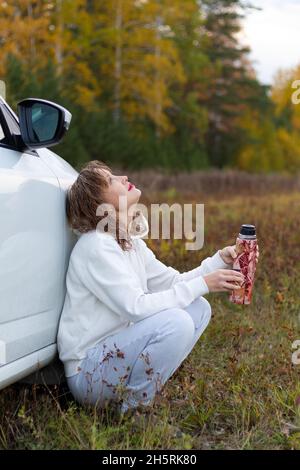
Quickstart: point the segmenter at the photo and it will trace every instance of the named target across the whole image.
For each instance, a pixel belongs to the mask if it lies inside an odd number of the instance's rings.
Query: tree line
[[[249,57],[249,48],[241,44],[239,37],[243,18],[251,12],[251,6],[242,0],[40,0],[10,0],[0,3],[0,78],[6,82],[7,100],[14,109],[20,99],[34,96],[55,101],[69,109],[73,118],[68,137],[54,150],[76,167],[91,159],[101,159],[110,163],[134,169],[147,167],[173,169],[238,168],[249,171],[296,171],[300,166],[300,110],[291,101],[291,83],[300,76],[300,69],[279,71],[272,85],[260,84]]]

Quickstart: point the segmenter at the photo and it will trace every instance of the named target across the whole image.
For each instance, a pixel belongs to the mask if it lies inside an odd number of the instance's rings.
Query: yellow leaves
[[[43,53],[47,48],[50,40],[50,32],[48,27],[49,23],[49,19],[45,17],[35,18],[28,16],[25,18],[18,16],[13,19],[9,17],[8,18],[2,17],[0,24],[1,36],[4,37],[4,42],[1,47],[1,62],[5,60],[8,52],[12,52],[24,62],[30,63],[33,53],[32,47],[34,46],[34,52],[39,54],[39,62],[44,62],[48,55]]]
[[[98,60],[100,65],[101,77],[105,78],[104,88],[110,101],[106,105],[111,109],[119,108],[128,120],[147,118],[151,120],[162,136],[171,133],[175,130],[167,115],[167,109],[174,105],[170,97],[170,85],[184,83],[186,79],[172,35],[172,22],[178,17],[178,13],[183,16],[183,9],[176,2],[169,0],[158,2],[151,1],[138,5],[134,1],[128,2],[116,0],[109,4],[105,1],[101,13],[101,20],[103,24],[101,35],[102,48]]]
[[[288,69],[281,69],[277,72],[275,76],[274,81],[271,92],[271,97],[276,106],[276,114],[278,115],[288,107],[291,107],[291,101],[292,93],[296,90],[292,88],[292,84],[294,80],[299,79],[300,75],[300,66]],[[292,106],[293,111],[295,111],[300,107]]]
[[[75,100],[74,100],[78,105],[82,106],[85,110],[89,112],[98,111],[98,107],[96,103],[95,102],[95,92],[82,85],[79,83],[75,85],[75,90],[77,94],[77,96]]]
[[[168,51],[165,55],[162,51],[160,56],[156,56],[155,54],[148,54],[143,57],[143,66],[152,76],[157,73],[159,74],[160,78],[164,80],[167,83],[171,83],[175,81],[181,83],[185,82],[185,77],[184,72],[179,60],[178,55],[172,54],[171,58],[168,54]]]
[[[72,89],[65,91],[66,95],[72,100],[79,105],[83,107],[90,112],[99,110],[98,108],[97,97],[101,95],[102,90],[99,82],[95,78],[88,65],[88,64],[76,59],[77,58],[69,56],[65,58],[64,63],[65,73],[68,74],[68,70],[72,70],[73,77],[77,77],[73,86]]]
[[[7,2],[7,8],[0,1],[0,27],[2,42],[0,53],[0,72],[5,76],[5,71],[1,67],[8,52],[12,52],[34,71],[34,62],[40,67],[46,65],[49,56],[55,58],[58,76],[65,77],[69,80],[70,87],[64,89],[66,96],[87,109],[93,109],[95,99],[101,95],[105,95],[107,109],[120,111],[120,115],[131,121],[149,120],[156,127],[157,135],[164,136],[174,132],[175,128],[168,116],[168,112],[174,105],[170,91],[171,87],[178,87],[187,81],[179,54],[173,37],[179,22],[197,12],[194,0],[186,0],[184,9],[181,0],[146,1],[138,4],[133,0],[105,0],[95,3],[88,9],[85,0],[69,0],[48,3],[20,0],[15,2]]]
[[[277,137],[280,145],[284,154],[286,165],[286,167],[291,171],[300,169],[300,140],[299,136],[297,132],[289,132],[283,128],[279,128],[277,131]]]
[[[251,161],[253,157],[253,150],[249,145],[248,147],[244,147],[240,153],[240,154],[237,161],[237,167],[242,170],[247,170],[250,168]]]
[[[276,110],[277,114],[283,110],[286,106],[290,104],[292,91],[291,85],[294,80],[296,76],[294,71],[290,69],[291,70],[279,70],[276,74],[274,80],[273,86],[271,92],[271,96],[273,101],[276,105]]]
[[[298,106],[297,106],[293,115],[291,119],[292,128],[296,130],[295,131],[299,132],[300,130],[300,107]]]
[[[275,104],[275,114],[282,119],[282,127],[277,130],[277,136],[285,162],[285,167],[290,171],[294,171],[300,169],[300,140],[299,136],[300,124],[300,106],[293,105],[291,101],[294,90],[292,84],[296,78],[300,78],[300,66],[285,70],[281,70],[276,74],[271,95],[272,99]]]
[[[284,294],[281,292],[277,291],[275,298],[275,301],[278,303],[283,303],[284,301]]]

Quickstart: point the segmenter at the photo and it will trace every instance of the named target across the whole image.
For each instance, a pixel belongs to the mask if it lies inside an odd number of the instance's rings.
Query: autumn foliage
[[[77,167],[87,160],[98,158],[131,168],[158,167],[186,170],[214,167],[221,168],[234,168],[254,172],[295,172],[300,166],[300,147],[299,143],[300,107],[291,103],[292,84],[300,75],[299,67],[288,71],[280,70],[272,85],[260,84],[249,58],[249,48],[240,43],[239,38],[243,18],[252,8],[240,0],[36,0],[0,1],[0,78],[6,82],[8,102],[15,108],[18,100],[31,96],[35,96],[56,101],[70,109],[74,117],[68,138],[56,151]]]

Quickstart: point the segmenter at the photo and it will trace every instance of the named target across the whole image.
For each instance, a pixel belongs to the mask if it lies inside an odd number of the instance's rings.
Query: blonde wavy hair
[[[93,230],[98,229],[97,224],[105,217],[109,220],[110,214],[100,216],[96,214],[98,205],[106,203],[103,193],[109,186],[105,177],[100,170],[104,169],[111,172],[111,168],[103,162],[98,160],[92,160],[82,167],[77,178],[73,184],[68,188],[66,198],[66,213],[68,222],[72,230],[76,233],[85,233]],[[132,249],[132,240],[129,232],[122,230],[119,220],[118,210],[115,210],[116,218],[113,225],[116,230],[114,230],[115,237],[118,243],[124,251]],[[104,226],[104,232],[110,232],[109,227],[109,223]],[[141,213],[137,210],[133,215],[133,220]]]

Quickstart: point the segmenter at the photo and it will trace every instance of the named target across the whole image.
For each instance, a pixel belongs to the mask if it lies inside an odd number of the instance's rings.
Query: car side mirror
[[[17,103],[21,134],[24,144],[30,149],[34,149],[46,147],[50,147],[56,145],[60,142],[67,131],[71,122],[72,114],[63,107],[55,103],[46,100],[34,98],[28,98]]]

